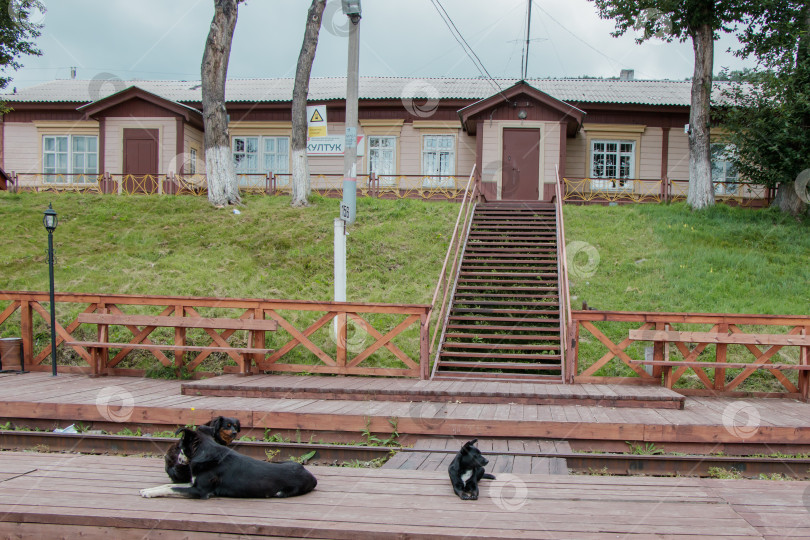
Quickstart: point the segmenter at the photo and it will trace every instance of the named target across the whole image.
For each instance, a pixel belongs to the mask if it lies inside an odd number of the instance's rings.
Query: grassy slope
[[[567,206],[565,210],[567,242],[584,241],[595,247],[600,259],[594,275],[572,279],[572,295],[577,296],[575,304],[584,301],[597,309],[614,310],[785,314],[807,314],[810,306],[810,222],[801,223],[770,210],[755,211],[719,205],[705,212],[693,213],[683,204],[669,205],[641,205],[614,207],[587,207]],[[584,253],[574,258],[574,267],[588,267],[588,256]]]
[[[314,197],[310,208],[291,209],[288,197],[247,197],[239,215],[212,208],[203,197],[106,197],[66,194],[0,194],[0,289],[48,291],[47,236],[42,225],[42,213],[51,200],[60,218],[55,237],[57,291],[79,292],[325,300],[333,299],[333,222],[339,211],[339,200]],[[455,204],[415,201],[358,199],[358,222],[350,228],[347,247],[348,301],[429,304],[459,207]],[[414,326],[394,340],[405,352],[418,357],[418,328]],[[288,311],[281,314],[302,331],[322,313]],[[366,317],[383,334],[397,324],[401,317],[379,315]],[[327,325],[311,338],[329,353],[336,349]],[[49,333],[42,319],[34,317],[37,350],[46,345]],[[71,320],[83,305],[57,305],[57,318]],[[268,346],[275,349],[290,339],[285,330],[268,334]],[[286,357],[298,362],[315,363],[314,357],[300,346]],[[154,367],[154,359],[146,353],[120,367]],[[371,344],[370,337],[350,325],[350,343]],[[389,364],[393,356],[382,349],[364,366]],[[0,336],[20,335],[13,321],[0,329]],[[202,370],[219,370],[221,357],[202,364]],[[60,362],[79,362],[70,351],[61,350]],[[208,338],[197,330],[188,333],[191,341],[197,332],[203,344]],[[167,329],[159,329],[154,334],[171,340]],[[125,330],[111,338],[130,340]],[[211,316],[235,316],[227,313],[207,313]]]
[[[315,197],[312,207],[301,210],[290,209],[288,197],[248,197],[238,216],[227,210],[213,210],[203,197],[109,197],[23,193],[18,195],[0,194],[0,288],[10,290],[48,290],[48,271],[46,261],[47,236],[41,223],[43,211],[52,200],[60,222],[54,238],[57,257],[56,286],[59,291],[111,293],[331,300],[333,293],[333,220],[338,214],[339,200]],[[411,200],[386,201],[358,199],[358,223],[350,228],[348,243],[348,300],[399,303],[429,303],[458,207],[449,203],[427,203]]]
[[[771,210],[757,211],[719,206],[704,212],[693,213],[683,204],[668,205],[641,205],[614,207],[587,207],[567,206],[565,210],[567,242],[585,242],[594,247],[600,263],[593,270],[594,250],[584,250],[574,258],[571,272],[573,307],[579,308],[584,300],[591,307],[608,310],[781,314],[808,314],[810,310],[810,223],[796,221]],[[586,367],[604,354],[607,350],[585,331],[580,338],[580,367]],[[741,389],[756,391],[779,391],[781,387],[770,374],[759,371]],[[628,329],[639,325],[614,323],[597,326],[616,342],[627,336]],[[614,360],[597,373],[609,376],[629,376],[630,371]],[[752,361],[753,356],[741,346],[729,346],[729,360]],[[798,350],[791,348],[780,351],[781,361],[796,361]],[[635,344],[628,349],[632,357],[644,358],[641,344]],[[687,375],[678,385],[698,387],[694,375]],[[710,346],[700,359],[713,358],[714,348]],[[686,329],[707,331],[709,325],[693,325]],[[576,276],[578,268],[592,273]],[[727,376],[729,380],[739,371],[729,370]]]

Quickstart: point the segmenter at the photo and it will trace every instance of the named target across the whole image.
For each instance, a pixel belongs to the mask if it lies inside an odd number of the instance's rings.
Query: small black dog
[[[165,456],[165,469],[173,483],[187,483],[191,482],[191,473],[186,456],[180,451],[180,443],[179,441],[169,449]],[[211,428],[214,440],[221,445],[229,445],[241,429],[240,420],[226,417],[219,416],[204,424]],[[180,428],[175,433],[177,436],[184,428]]]
[[[186,457],[191,473],[191,482],[187,484],[169,484],[140,490],[141,497],[178,497],[208,499],[212,496],[254,498],[287,497],[302,495],[312,491],[317,485],[317,479],[298,462],[272,463],[261,461],[242,455],[227,447],[219,444],[213,438],[213,428],[201,425],[196,431],[186,428],[181,428],[180,451]]]
[[[485,473],[484,467],[488,464],[488,460],[482,455],[480,451],[475,445],[478,439],[474,439],[464,444],[448,468],[449,475],[455,492],[462,500],[477,500],[479,493],[478,483],[482,478],[491,479],[495,479],[495,475]]]

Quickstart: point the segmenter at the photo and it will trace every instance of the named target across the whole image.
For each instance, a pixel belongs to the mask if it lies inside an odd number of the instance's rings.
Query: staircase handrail
[[[437,338],[444,326],[444,314],[451,286],[455,282],[459,266],[459,257],[462,245],[466,242],[466,238],[469,228],[467,224],[472,212],[478,186],[473,182],[476,166],[474,164],[464,191],[460,208],[437,284],[430,306],[427,318],[430,322],[441,290],[443,293],[439,312],[434,328],[429,350],[432,355],[435,348]],[[447,272],[448,264],[455,245],[455,250],[451,270]],[[461,220],[464,214],[464,228],[460,229]],[[452,281],[448,276],[453,276]],[[472,184],[472,192],[469,191]]]
[[[561,350],[562,356],[564,381],[571,383],[574,375],[572,371],[573,361],[572,354],[573,348],[570,340],[572,315],[571,310],[569,286],[567,253],[566,249],[563,210],[563,196],[562,185],[559,174],[559,166],[555,166],[557,182],[555,188],[555,193],[557,240],[558,280],[558,289],[560,317],[561,340],[562,346]]]

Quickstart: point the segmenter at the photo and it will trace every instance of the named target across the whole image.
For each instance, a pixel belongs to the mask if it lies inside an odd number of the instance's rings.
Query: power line
[[[445,9],[442,5],[440,0],[430,0],[434,6],[445,24],[448,28],[455,39],[461,46],[465,53],[472,61],[483,77],[487,78],[496,89],[497,92],[503,97],[505,101],[510,102],[504,94],[499,84],[491,75],[483,64],[483,63],[472,48],[466,41]]]
[[[537,2],[537,0],[531,0],[531,2],[535,4],[538,9],[544,13],[547,17],[558,25],[564,30],[573,36],[579,41],[600,55],[620,66],[624,66],[627,65],[605,54],[600,50],[584,40],[574,32],[569,29],[556,19]]]

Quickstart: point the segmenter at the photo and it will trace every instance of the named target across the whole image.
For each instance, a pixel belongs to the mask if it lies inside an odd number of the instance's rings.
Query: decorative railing
[[[784,395],[807,398],[810,391],[810,346],[803,345],[810,335],[810,316],[633,312],[583,310],[573,312],[575,347],[575,382],[610,384],[665,384],[683,393],[754,393]],[[654,331],[655,341],[633,340],[631,331]],[[667,368],[669,380],[661,380],[669,361],[672,367]],[[668,338],[659,336],[682,336]]]
[[[181,336],[183,345],[223,347],[223,352],[198,352],[177,351],[166,354],[160,350],[133,350],[123,347],[107,362],[108,374],[143,375],[156,367],[202,373],[220,372],[225,364],[253,363],[258,370],[325,374],[428,377],[429,306],[392,304],[252,299],[56,293],[58,368],[61,372],[91,373],[91,353],[83,346],[68,346],[63,343],[98,339],[95,325],[81,324],[76,320],[79,313],[110,313],[120,315],[151,315],[163,317],[227,317],[235,320],[272,319],[279,324],[276,332],[257,332],[248,328],[218,331],[207,328],[151,328],[132,325],[111,327],[105,339],[112,343],[177,345]],[[46,292],[0,291],[0,329],[5,336],[17,335],[22,338],[26,370],[51,371],[45,363],[50,357],[50,312],[42,305],[50,299]],[[243,347],[274,349],[266,354],[228,352],[227,347]],[[237,369],[226,365],[225,370]]]
[[[568,271],[568,267],[564,221],[562,183],[559,176],[559,167],[556,171],[557,179],[555,186],[556,229],[558,272],[558,287],[560,328],[561,332],[563,379],[567,382],[572,383],[575,375],[573,345],[571,341],[572,329],[572,323]]]
[[[622,179],[578,178],[564,177],[564,201],[574,203],[642,203],[685,200],[688,194],[688,180],[664,179]],[[717,201],[744,206],[760,206],[771,201],[773,196],[771,189],[761,185],[743,181],[725,182],[714,182],[715,197]]]
[[[456,285],[466,244],[478,194],[478,182],[475,181],[476,168],[474,165],[464,190],[457,218],[440,274],[432,299],[428,318],[430,321],[438,306],[438,312],[434,325],[434,330],[429,349],[430,354],[436,353],[433,369],[434,374],[438,366],[439,360],[436,344],[441,342],[444,337],[445,328],[455,290]]]
[[[34,191],[63,192],[87,192],[124,195],[142,194],[155,195],[205,195],[207,191],[206,174],[180,175],[171,173],[140,175],[106,173],[98,175],[52,175],[41,173],[12,173],[11,182],[18,189]],[[453,175],[432,176],[428,175],[388,175],[360,174],[357,179],[358,195],[364,197],[393,198],[418,198],[430,200],[457,200],[464,192],[467,178]],[[271,173],[257,174],[236,174],[240,192],[273,195],[286,195],[291,193],[291,174]],[[341,197],[343,188],[343,174],[310,174],[310,184],[312,192],[329,197]]]

